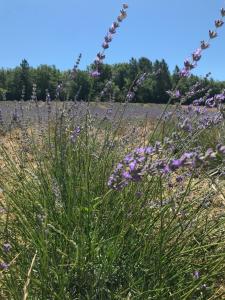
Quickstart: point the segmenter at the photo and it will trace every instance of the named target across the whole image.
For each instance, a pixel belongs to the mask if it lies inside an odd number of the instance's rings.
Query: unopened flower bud
[[[97,58],[99,58],[101,60],[105,59],[105,55],[103,53],[99,52],[98,54],[97,52]]]
[[[210,45],[208,45],[210,44],[204,41],[201,41],[201,49],[204,50],[208,48],[209,48]]]
[[[107,42],[103,42],[102,47],[104,49],[105,49],[109,48],[109,44]]]
[[[125,18],[127,17],[127,12],[123,9],[120,10],[121,15]]]
[[[111,34],[115,34],[116,32],[114,24],[112,24],[112,25],[109,29],[109,31]]]
[[[222,17],[225,17],[225,9],[223,8],[221,8],[221,13]]]
[[[120,26],[118,22],[113,22],[112,26],[115,28],[118,28]]]
[[[193,60],[195,61],[199,61],[201,58],[201,53],[202,49],[198,48],[192,55]]]
[[[210,39],[212,39],[216,37],[217,37],[217,33],[218,32],[214,31],[209,30],[209,35]]]
[[[220,27],[224,24],[223,20],[215,20],[215,25],[217,28]]]
[[[187,59],[184,61],[184,65],[186,69],[190,70],[194,68],[196,66],[194,64]]]
[[[112,35],[111,34],[107,34],[105,37],[105,41],[106,43],[110,43],[112,40]]]
[[[124,18],[122,15],[119,15],[117,18],[118,22],[122,22]]]

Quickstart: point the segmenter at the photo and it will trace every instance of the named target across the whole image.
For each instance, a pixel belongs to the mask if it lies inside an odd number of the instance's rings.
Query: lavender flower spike
[[[221,8],[221,16],[224,17],[225,17],[225,9],[223,8]]]
[[[97,78],[101,75],[99,71],[97,70],[95,70],[90,73],[91,77],[96,78]]]

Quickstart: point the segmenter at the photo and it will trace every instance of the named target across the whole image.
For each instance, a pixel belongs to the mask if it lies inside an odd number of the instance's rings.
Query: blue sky
[[[124,1],[115,0],[0,0],[0,35],[1,39],[0,58],[0,66],[9,68],[17,66],[23,58],[26,58],[31,66],[43,64],[55,65],[62,70],[71,68],[79,52],[83,54],[81,68],[84,68],[92,62],[100,48],[104,36],[108,28],[115,19]],[[144,56],[152,60],[165,58],[172,71],[175,65],[182,66],[184,61],[198,46],[200,41],[208,38],[208,30],[213,29],[214,20],[220,18],[220,8],[225,6],[225,0],[128,0],[129,7],[127,19],[123,22],[106,53],[106,63],[126,62],[132,57],[138,58]],[[195,71],[198,75],[203,75],[210,71],[215,79],[225,80],[225,26],[220,29],[218,38],[212,41],[211,47],[205,51],[202,59],[199,63],[199,67]]]

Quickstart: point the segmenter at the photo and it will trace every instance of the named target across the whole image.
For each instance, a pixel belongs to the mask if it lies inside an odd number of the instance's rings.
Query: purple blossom
[[[118,22],[114,21],[112,24],[112,25],[115,29],[119,27],[120,26]]]
[[[11,248],[12,248],[11,244],[7,243],[4,243],[3,246],[3,252],[7,253],[10,252]]]
[[[136,160],[132,161],[129,165],[130,171],[134,171],[137,163],[137,161]]]
[[[218,29],[220,27],[224,24],[223,20],[215,20],[215,25]]]
[[[114,34],[116,33],[116,29],[113,23],[112,25],[109,29],[109,33]]]
[[[205,105],[210,108],[212,108],[216,106],[215,100],[214,97],[210,97],[212,98],[208,98],[205,102]]]
[[[201,49],[204,50],[208,48],[209,48],[210,45],[208,45],[210,44],[204,41],[201,41]]]
[[[102,74],[97,70],[95,70],[90,73],[91,77],[96,78],[97,78]]]
[[[128,101],[132,101],[134,99],[135,95],[135,93],[131,91],[129,91],[126,96],[126,100]]]
[[[195,61],[199,61],[201,59],[201,55],[202,49],[198,48],[192,55],[193,60]]]
[[[8,270],[9,265],[7,263],[3,262],[1,262],[0,265],[0,270]]]
[[[180,168],[182,165],[183,167],[183,161],[180,159],[173,159],[175,160],[171,160],[169,164],[169,169],[173,171]]]
[[[188,59],[187,59],[184,61],[184,65],[187,70],[190,70],[192,69],[197,65],[195,64]]]
[[[131,174],[127,171],[123,171],[122,174],[122,175],[124,178],[125,179],[132,179],[132,178]]]
[[[209,30],[209,35],[210,39],[216,38],[218,35],[216,31],[213,31]]]
[[[176,177],[176,181],[177,183],[181,183],[184,179],[184,176],[180,176],[182,175]]]
[[[200,278],[200,274],[199,271],[195,271],[194,273],[194,277],[195,279],[199,279]]]
[[[189,77],[190,76],[190,72],[189,69],[185,68],[184,67],[181,71],[180,69],[179,76],[182,77]]]
[[[225,155],[225,146],[224,146],[220,144],[216,146],[216,148],[219,154]]]
[[[110,43],[112,40],[112,35],[111,34],[107,34],[105,37],[105,41],[106,43]]]
[[[109,48],[109,44],[107,42],[103,42],[102,47],[104,49],[105,49]]]
[[[80,126],[77,126],[73,131],[70,138],[73,143],[75,142],[81,131],[81,130]]]

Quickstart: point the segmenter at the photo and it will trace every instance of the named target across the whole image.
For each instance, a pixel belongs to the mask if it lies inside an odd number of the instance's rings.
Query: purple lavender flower
[[[209,30],[209,35],[210,39],[216,38],[218,35],[216,31],[213,31]]]
[[[180,69],[179,76],[182,77],[189,77],[190,75],[190,71],[188,69],[184,68],[181,70]]]
[[[208,48],[209,48],[210,45],[208,45],[210,44],[204,41],[201,41],[201,49],[204,50]]]
[[[181,95],[180,91],[178,90],[176,90],[175,93],[176,98],[179,98]]]
[[[105,59],[105,54],[100,52],[97,53],[97,57],[100,61],[101,60]]]
[[[132,179],[132,178],[131,174],[127,171],[123,171],[122,174],[122,175],[124,178],[125,179]]]
[[[0,270],[8,270],[9,265],[7,263],[3,262],[1,262],[0,265]]]
[[[81,130],[80,126],[77,126],[72,133],[70,138],[73,143],[75,142],[81,131]]]
[[[133,161],[129,164],[129,168],[131,172],[134,171],[137,163],[137,161],[135,160]]]
[[[208,148],[204,156],[204,159],[209,159],[207,158],[212,159],[216,158],[216,153],[212,150],[214,149],[209,148],[209,150]]]
[[[182,175],[176,177],[176,181],[177,183],[181,183],[184,179],[184,176],[180,176]]]
[[[220,144],[216,146],[216,148],[219,154],[225,155],[225,146],[224,146]]]
[[[195,279],[199,279],[200,278],[200,274],[199,271],[195,271],[193,276],[194,276]]]
[[[102,53],[98,53],[97,56],[97,57],[94,62],[96,68],[98,65],[103,63],[104,57],[105,59],[104,50],[105,50],[109,48],[109,44],[112,40],[112,35],[116,33],[116,28],[120,27],[119,26],[119,23],[115,21],[114,21],[109,29],[107,34],[104,39],[104,41],[102,45],[103,50],[104,49]],[[120,16],[118,17],[118,21],[121,22],[123,22],[122,21],[125,17],[126,19],[127,13],[125,9],[129,6],[125,4],[124,3],[123,8],[120,12]],[[97,71],[90,72],[92,77],[96,77],[100,76],[95,72]]]
[[[224,23],[223,20],[215,20],[215,26],[218,28],[222,26],[223,26]]]
[[[222,102],[225,98],[225,94],[223,93],[219,94],[214,95],[214,98],[216,102]]]
[[[96,78],[97,78],[102,74],[97,70],[95,70],[90,73],[91,77]]]
[[[112,40],[112,35],[111,34],[107,34],[105,37],[105,41],[106,43],[110,43]]]
[[[120,26],[118,22],[114,21],[112,24],[112,25],[115,29],[119,27]]]
[[[193,63],[188,59],[187,58],[184,62],[184,65],[187,70],[189,70],[193,69],[196,65]]]
[[[7,243],[4,243],[3,246],[3,252],[7,253],[10,252],[11,248],[12,248],[11,244]]]
[[[132,101],[134,99],[135,95],[135,93],[131,91],[129,91],[126,96],[126,100],[128,101]]]
[[[114,23],[113,23],[111,27],[109,29],[109,33],[114,34],[116,33],[116,29]]]
[[[199,61],[201,58],[201,51],[203,50],[199,48],[196,50],[195,51],[192,55],[193,60],[195,61]]]
[[[109,48],[109,44],[107,42],[103,42],[102,47],[104,49],[108,49]]]
[[[216,105],[214,97],[210,97],[212,98],[208,98],[205,102],[205,105],[210,108],[216,107],[214,106]]]
[[[180,159],[173,159],[175,160],[171,160],[169,164],[169,168],[173,171],[180,168],[182,165],[183,167],[183,161]]]
[[[192,104],[195,106],[201,105],[201,104],[205,103],[205,100],[202,98],[194,100]]]

